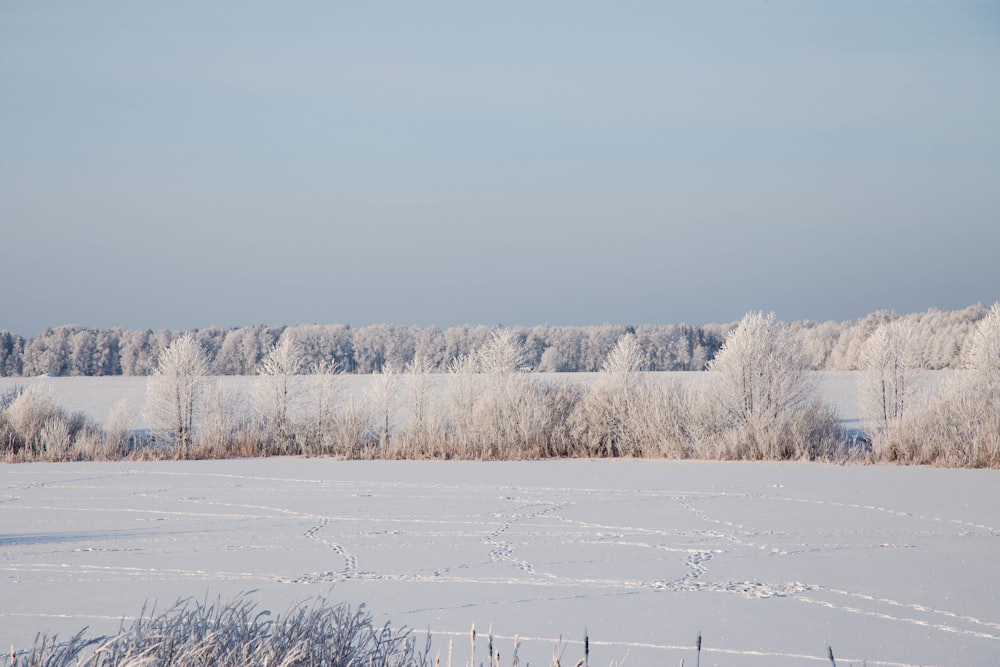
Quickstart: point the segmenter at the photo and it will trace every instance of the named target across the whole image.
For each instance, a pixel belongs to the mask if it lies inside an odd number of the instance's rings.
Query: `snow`
[[[582,657],[581,638],[589,631],[592,665],[695,664],[694,639],[704,633],[703,665],[824,665],[830,644],[839,664],[902,665],[995,664],[1000,653],[1000,603],[995,564],[1000,561],[1000,472],[798,463],[729,463],[688,461],[572,460],[501,463],[451,462],[349,462],[332,459],[275,458],[255,460],[4,465],[0,473],[0,646],[28,647],[38,632],[113,631],[151,599],[163,607],[180,597],[213,598],[251,590],[263,606],[277,612],[314,595],[368,606],[380,621],[431,631],[443,656],[454,638],[456,666],[468,661],[469,629],[475,624],[480,638],[478,660],[485,661],[485,636],[491,623],[506,663],[516,634],[522,637],[521,664],[547,665],[562,636],[566,665]]]

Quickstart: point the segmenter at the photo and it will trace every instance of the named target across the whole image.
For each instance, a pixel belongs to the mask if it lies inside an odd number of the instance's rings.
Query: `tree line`
[[[878,325],[862,343],[858,391],[865,422],[864,433],[848,433],[817,391],[817,374],[809,370],[809,355],[795,328],[767,314],[750,312],[730,331],[699,382],[651,381],[637,333],[628,330],[612,345],[593,382],[579,383],[530,372],[524,340],[511,328],[493,328],[479,347],[452,360],[444,374],[433,375],[429,363],[417,355],[404,368],[385,367],[372,376],[362,396],[341,397],[337,369],[331,361],[312,363],[294,331],[287,330],[260,362],[251,394],[210,374],[210,358],[204,346],[190,333],[176,338],[160,354],[148,381],[145,414],[151,429],[140,433],[133,426],[127,404],[118,404],[103,427],[78,414],[67,414],[39,389],[15,388],[0,396],[0,460],[12,461],[134,457],[203,458],[281,455],[329,455],[350,458],[458,458],[488,460],[557,457],[649,457],[754,460],[869,460],[1000,468],[1000,304],[995,304],[972,328],[962,354],[962,371],[936,392],[919,392],[920,342],[914,323],[901,318]]]
[[[432,372],[444,372],[457,359],[475,353],[489,337],[494,326],[466,325],[441,328],[381,324],[364,326],[306,324],[293,326],[212,327],[184,332],[79,327],[70,325],[49,328],[29,339],[8,331],[0,331],[0,376],[64,376],[151,375],[161,353],[180,337],[192,336],[206,352],[211,375],[252,375],[275,344],[286,335],[296,341],[307,364],[330,363],[341,372],[367,374],[390,368],[402,368],[417,358]],[[681,324],[627,326],[607,324],[592,326],[517,326],[509,328],[524,350],[523,361],[526,370],[545,372],[597,372],[622,335],[634,334],[643,371],[705,370],[737,323],[693,325]],[[934,310],[901,316],[891,311],[877,311],[859,319],[837,322],[796,321],[788,324],[790,334],[799,342],[810,370],[856,370],[862,368],[863,345],[878,327],[893,322],[904,322],[916,342],[920,367],[928,369],[960,368],[962,364],[962,351],[978,322],[987,316],[988,309],[979,304],[955,311]]]

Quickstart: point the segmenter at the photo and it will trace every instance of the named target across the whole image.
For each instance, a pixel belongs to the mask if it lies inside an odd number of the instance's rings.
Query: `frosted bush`
[[[39,433],[39,440],[44,458],[51,460],[62,460],[68,456],[72,443],[70,430],[65,420],[58,416],[46,420]]]
[[[973,372],[967,372],[941,388],[936,395],[927,399],[911,410],[880,441],[874,455],[881,460],[912,464],[932,464],[965,467],[1000,467],[1000,395]]]
[[[110,438],[98,428],[93,426],[88,426],[77,433],[73,441],[73,453],[75,459],[96,461],[119,460],[127,456],[130,452],[123,449],[119,440]]]
[[[61,419],[62,411],[54,402],[50,395],[43,390],[32,387],[25,391],[13,401],[4,413],[7,422],[13,431],[17,441],[16,450],[26,450],[31,456],[38,456],[44,448],[42,431],[50,421]]]
[[[446,397],[448,413],[447,441],[449,449],[461,458],[484,459],[523,457],[524,453],[545,446],[544,392],[535,379],[523,372],[524,348],[510,329],[497,329],[492,332],[483,347],[473,355],[460,357],[450,367],[448,391]]]
[[[437,405],[433,402],[431,366],[424,356],[417,356],[405,367],[402,382],[402,396],[401,401],[408,418],[403,434],[403,442],[393,449],[393,455],[408,458],[436,458],[444,455],[443,446],[444,431],[443,420]]]
[[[642,454],[646,444],[643,440],[651,399],[640,372],[643,364],[642,354],[634,334],[628,334],[620,339],[605,360],[598,379],[580,402],[572,418],[572,434],[580,443],[585,453],[592,456],[637,456]]]
[[[114,406],[109,413],[105,426],[105,435],[108,451],[124,455],[131,450],[135,439],[136,420],[131,411],[128,401],[124,398]]]
[[[231,385],[217,381],[206,385],[203,391],[202,405],[198,412],[196,452],[201,456],[217,458],[231,455],[235,451],[248,428],[258,426],[252,422],[246,400],[243,394]]]
[[[364,402],[352,398],[341,404],[335,416],[332,453],[350,458],[375,458],[377,451],[377,440],[373,435],[375,427],[374,421],[368,405]]]
[[[642,419],[637,421],[638,437],[642,445],[641,455],[651,457],[682,458],[719,458],[723,433],[723,418],[718,402],[701,387],[689,387],[676,382],[671,382],[664,385],[651,387],[644,392],[643,401]]]

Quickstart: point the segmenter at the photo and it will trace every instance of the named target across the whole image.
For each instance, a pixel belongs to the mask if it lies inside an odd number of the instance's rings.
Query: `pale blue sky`
[[[0,245],[5,286],[0,295],[0,327],[28,335],[56,324],[179,329],[259,323],[563,324],[733,321],[750,309],[775,310],[781,319],[849,319],[883,307],[903,313],[1000,299],[1000,4],[954,0],[863,1],[615,2],[240,2],[0,1]]]

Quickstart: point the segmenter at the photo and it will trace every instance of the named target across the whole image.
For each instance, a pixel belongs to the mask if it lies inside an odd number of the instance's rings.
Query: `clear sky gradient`
[[[773,310],[783,319],[851,319],[884,307],[906,313],[1000,299],[1000,3],[953,0],[836,0],[448,2],[65,1],[0,2],[0,328],[28,335],[57,324],[179,329],[260,323],[533,324],[719,322],[736,320],[749,309]]]

